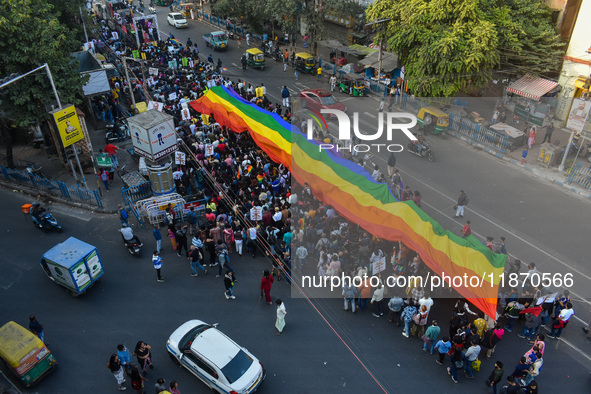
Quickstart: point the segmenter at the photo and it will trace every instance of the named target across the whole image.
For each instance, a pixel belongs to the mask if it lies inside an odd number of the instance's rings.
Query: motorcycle
[[[419,143],[415,144],[412,141],[408,143],[408,151],[420,157],[427,157],[427,158],[430,162],[434,162],[435,161],[435,157],[433,152],[431,149],[430,145],[425,141],[421,142],[423,146],[421,150],[419,150]]]
[[[142,244],[138,243],[136,239],[133,239],[128,241],[124,239],[125,248],[126,247],[127,247],[130,254],[136,257],[139,257],[140,252]]]
[[[33,225],[37,228],[42,229],[46,232],[52,230],[58,232],[62,232],[62,228],[59,224],[56,218],[49,212],[45,211],[45,209],[41,208],[39,213],[35,215],[35,208],[30,211],[30,217],[31,215]]]
[[[105,128],[105,137],[106,143],[116,142],[120,142],[125,140],[125,138],[130,136],[129,129],[126,121],[122,118],[118,118],[114,124],[107,124]]]

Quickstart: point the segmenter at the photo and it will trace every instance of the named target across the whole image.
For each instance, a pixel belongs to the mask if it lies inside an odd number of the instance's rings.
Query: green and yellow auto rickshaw
[[[310,54],[305,52],[295,53],[295,65],[296,69],[297,69],[310,74],[315,74],[317,71],[316,63],[317,65],[316,59]]]
[[[356,97],[359,96],[366,96],[365,82],[364,78],[357,74],[351,73],[347,73],[343,75],[339,84],[339,88],[342,92]]]
[[[417,122],[420,128],[424,129],[427,133],[428,130],[434,134],[444,134],[445,130],[449,127],[449,115],[437,108],[433,107],[424,107],[419,110],[417,117]]]
[[[35,384],[55,368],[56,364],[55,358],[43,342],[35,335],[30,331],[13,321],[11,321],[0,327],[0,357],[10,369],[27,388]]]
[[[264,71],[265,61],[264,54],[260,49],[256,48],[251,48],[246,51],[245,55],[247,60],[248,67],[259,68]]]

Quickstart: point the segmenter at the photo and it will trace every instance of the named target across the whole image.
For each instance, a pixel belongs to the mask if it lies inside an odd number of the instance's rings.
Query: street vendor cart
[[[525,144],[527,136],[521,131],[514,127],[504,123],[497,123],[490,126],[489,128],[501,134],[508,136],[507,148],[512,151],[513,150],[519,148]]]
[[[95,247],[71,236],[65,241],[55,246],[44,254],[40,262],[44,271],[51,280],[68,289],[69,293],[73,296],[77,296],[84,293],[101,278],[104,272],[100,258]]]

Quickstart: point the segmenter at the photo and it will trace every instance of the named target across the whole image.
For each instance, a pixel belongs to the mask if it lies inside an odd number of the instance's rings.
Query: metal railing
[[[591,189],[591,169],[583,166],[582,162],[577,162],[571,170],[566,183],[571,184],[574,182],[587,189]]]
[[[503,154],[506,150],[509,137],[484,127],[480,123],[475,123],[465,118],[462,118],[452,113],[450,116],[450,128],[472,140],[481,144],[493,148]]]
[[[60,196],[71,201],[75,201],[97,206],[101,208],[103,207],[99,192],[96,190],[84,189],[77,186],[67,186],[64,182],[52,180],[29,173],[1,166],[0,168],[6,181],[26,185],[40,191],[44,191],[56,196]]]

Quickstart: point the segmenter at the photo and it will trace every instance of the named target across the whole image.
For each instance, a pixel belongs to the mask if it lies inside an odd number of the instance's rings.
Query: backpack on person
[[[269,244],[273,244],[272,245],[276,244],[277,240],[277,238],[275,232],[276,231],[270,231],[268,235],[268,240]]]
[[[464,368],[464,361],[462,360],[458,360],[454,361],[454,366],[456,369],[460,369]]]
[[[126,210],[125,209],[121,209],[120,211],[119,209],[119,216],[121,220],[124,220],[128,219],[129,216]]]

